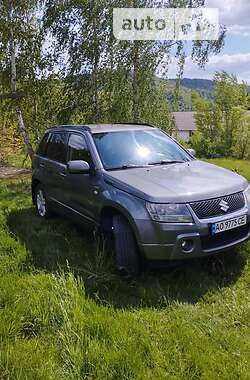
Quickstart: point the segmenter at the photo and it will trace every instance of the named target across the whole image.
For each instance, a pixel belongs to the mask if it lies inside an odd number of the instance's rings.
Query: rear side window
[[[67,134],[62,132],[62,133],[57,132],[59,133],[52,133],[50,136],[47,148],[47,152],[46,156],[50,159],[62,163],[66,163],[67,159],[66,160],[67,152],[66,144],[67,138]]]
[[[69,155],[68,157],[69,161],[80,160],[87,161],[90,165],[91,163],[91,155],[89,150],[85,139],[84,136],[76,134],[71,134],[70,136],[68,145]]]
[[[49,138],[49,134],[47,134],[49,133],[45,134],[39,145],[38,149],[37,150],[37,154],[43,157],[47,156],[46,155],[46,152]]]

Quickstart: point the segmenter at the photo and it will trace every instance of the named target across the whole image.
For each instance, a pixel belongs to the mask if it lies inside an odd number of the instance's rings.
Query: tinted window
[[[46,156],[47,145],[48,143],[49,135],[48,133],[46,134],[45,135],[41,141],[37,150],[37,154],[44,157]]]
[[[68,161],[72,161],[77,160],[82,160],[87,162],[91,165],[91,156],[85,139],[84,136],[76,134],[72,134],[69,139],[68,147],[69,151]]]
[[[134,130],[110,132],[94,134],[93,137],[98,151],[104,166],[107,169],[120,168],[124,166],[139,166],[163,164],[164,162],[183,161],[187,161],[191,159],[189,155],[176,143],[160,130],[153,129],[151,130]]]
[[[66,163],[66,137],[67,137],[66,133],[52,133],[50,137],[47,148],[47,156],[48,158],[62,163]]]

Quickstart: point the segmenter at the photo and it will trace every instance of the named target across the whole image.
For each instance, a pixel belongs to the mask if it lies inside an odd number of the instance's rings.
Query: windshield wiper
[[[131,164],[128,164],[124,165],[116,167],[112,167],[107,169],[108,171],[115,170],[122,170],[136,168],[143,168],[149,166],[147,165],[141,165]]]
[[[163,165],[168,164],[183,163],[188,161],[180,160],[162,160],[160,161],[152,162],[147,165]]]
[[[183,163],[188,161],[180,160],[160,160],[162,161],[151,162],[144,165],[128,164],[123,165],[121,166],[108,168],[106,169],[107,171],[118,170],[123,170],[137,168],[142,168],[149,167],[155,165],[163,165],[168,164]]]

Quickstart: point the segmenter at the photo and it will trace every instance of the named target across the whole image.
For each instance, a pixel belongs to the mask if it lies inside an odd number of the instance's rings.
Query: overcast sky
[[[204,70],[198,69],[188,57],[184,73],[184,77],[193,78],[206,78],[211,79],[215,71],[225,70],[234,74],[237,75],[238,79],[246,81],[250,84],[250,0],[206,0],[206,6],[219,8],[220,14],[220,23],[226,25],[227,29],[227,33],[224,47],[220,54],[215,56],[211,56]],[[170,65],[168,75],[171,78],[176,76],[176,63],[173,58],[173,63]]]

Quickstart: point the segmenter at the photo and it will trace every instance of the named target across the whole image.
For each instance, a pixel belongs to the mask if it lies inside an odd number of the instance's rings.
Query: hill
[[[199,79],[183,78],[181,81],[180,95],[179,102],[179,111],[193,111],[192,107],[191,94],[194,90],[198,92],[204,99],[211,100],[213,99],[214,88],[214,84],[213,80],[203,79]],[[173,105],[174,96],[174,92],[176,81],[176,79],[167,79],[167,85],[168,89],[166,94],[167,100],[170,106]],[[249,87],[249,94],[250,92],[250,85]]]
[[[197,79],[183,78],[181,81],[181,85],[184,87],[191,89],[198,90],[203,90],[211,92],[213,91],[214,84],[213,80],[203,79]],[[174,82],[176,81],[171,79],[168,81],[174,81]]]
[[[213,95],[214,87],[212,80],[202,79],[197,79],[183,78],[181,81],[180,95],[179,102],[179,111],[191,111],[192,109],[191,93],[195,90],[204,98],[208,100],[213,99]],[[174,92],[176,81],[175,79],[169,79],[167,83],[169,89],[166,94],[169,105],[173,104]]]

